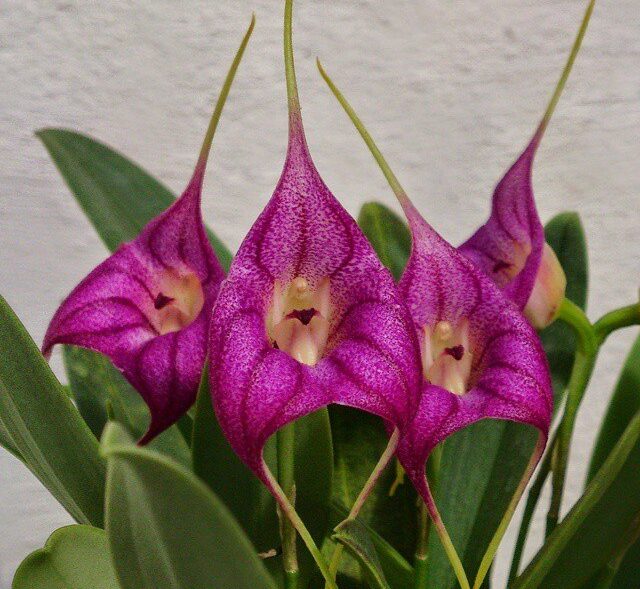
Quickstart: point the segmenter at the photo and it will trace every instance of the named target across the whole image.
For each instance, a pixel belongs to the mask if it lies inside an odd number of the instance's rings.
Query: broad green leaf
[[[223,589],[275,589],[275,585],[256,553],[251,543],[229,511],[207,486],[185,468],[156,452],[135,446],[125,430],[117,424],[111,423],[106,426],[102,441],[102,449],[108,461],[108,476],[106,506],[106,525],[119,583],[123,589],[203,589],[209,587]]]
[[[404,269],[409,255],[411,244],[411,237],[406,223],[395,212],[379,203],[371,202],[363,205],[358,217],[358,224],[372,245],[381,261],[392,273],[395,279],[399,279]]]
[[[556,254],[565,272],[567,279],[566,297],[583,309],[586,308],[588,280],[588,260],[585,235],[579,215],[573,212],[564,212],[551,219],[545,227],[545,238]],[[557,321],[543,330],[540,335],[549,361],[552,378],[556,408],[560,405],[572,369],[576,346],[575,335],[571,327],[561,321]]]
[[[610,401],[597,438],[595,443],[587,478],[587,483],[591,481],[615,446],[631,420],[640,410],[640,335],[636,340],[624,364]]]
[[[513,589],[530,589],[558,587],[565,589],[578,589],[608,562],[619,541],[640,512],[640,414],[635,414],[619,441],[587,488],[582,496],[562,522],[549,537],[534,559],[514,583]]]
[[[388,437],[382,421],[377,417],[364,412],[340,406],[331,406],[329,410],[331,418],[332,435],[334,443],[334,473],[333,500],[348,512],[388,444]],[[415,550],[417,513],[416,505],[417,499],[414,488],[408,480],[397,486],[391,497],[390,491],[396,478],[396,470],[392,464],[383,473],[360,513],[360,519],[384,538],[406,559],[412,559]]]
[[[441,515],[469,576],[474,577],[489,543],[515,491],[534,448],[538,433],[528,426],[510,422],[487,420],[472,425],[453,435],[445,441],[442,455],[440,477],[435,497]],[[454,573],[436,532],[432,528],[429,539],[429,552],[427,568],[428,586],[445,589],[457,587]]]
[[[259,552],[266,552],[280,545],[275,502],[264,486],[240,460],[230,446],[221,430],[212,407],[207,375],[205,369],[196,406],[192,450],[194,471],[222,500],[234,515],[253,542]],[[328,530],[330,506],[331,485],[333,474],[333,455],[331,433],[327,411],[321,410],[295,422],[296,441],[295,470],[297,495],[296,509],[318,544]],[[272,471],[276,473],[277,461],[274,442],[270,439],[265,450],[265,459]],[[306,551],[301,551],[301,557],[306,559]]]
[[[43,129],[37,133],[81,207],[108,248],[113,252],[121,243],[134,239],[148,222],[171,205],[175,197],[167,188],[134,163],[102,143],[82,134],[62,129]],[[213,233],[208,230],[208,235],[218,258],[225,269],[229,267],[232,257],[231,253]],[[185,173],[185,187],[187,177]]]
[[[103,521],[103,505],[105,465],[99,454],[97,441],[82,419],[27,332],[4,299],[0,296],[0,420],[23,461],[77,522],[101,526]]]
[[[63,358],[71,389],[79,411],[96,436],[100,437],[107,420],[107,403],[115,420],[122,424],[132,436],[138,439],[146,432],[150,421],[150,412],[143,399],[104,355],[90,350],[72,346],[64,346]],[[187,443],[178,426],[174,425],[158,436],[148,446],[173,458],[185,466],[189,466],[191,462],[190,451]]]
[[[358,518],[358,523],[366,530],[371,541],[376,551],[381,568],[389,583],[391,589],[406,589],[413,586],[414,578],[414,569],[400,553],[390,544],[368,525]],[[335,527],[347,517],[348,511],[341,505],[334,501],[332,504],[332,525]],[[344,581],[338,585],[341,588],[350,581],[354,583],[359,583],[359,579],[351,579],[343,577]],[[333,547],[329,553],[332,554]]]
[[[626,360],[610,402],[595,445],[587,479],[587,483],[593,479],[606,459],[612,451],[631,420],[640,410],[640,336],[635,342]],[[637,581],[640,577],[640,542],[636,542],[628,551],[622,562],[612,585],[612,589],[636,589]]]
[[[75,525],[62,528],[54,532],[47,541],[43,549],[38,550],[29,555],[20,565],[13,580],[12,589],[119,589],[111,559],[106,533],[100,529],[84,525]]]
[[[358,561],[361,565],[364,571],[364,575],[372,589],[392,589],[386,579],[374,545],[365,526],[356,520],[349,520],[340,524],[335,530],[333,537],[334,540],[342,544]]]
[[[4,448],[16,457],[16,458],[21,459],[20,453],[15,444],[8,431],[4,426],[2,422],[2,418],[0,414],[0,446]]]

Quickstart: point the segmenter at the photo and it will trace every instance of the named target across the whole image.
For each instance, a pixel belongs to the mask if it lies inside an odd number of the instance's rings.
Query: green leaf
[[[593,479],[618,442],[632,418],[640,411],[640,336],[635,342],[627,358],[612,396],[596,442],[592,456],[587,479],[588,483]],[[612,589],[636,589],[637,581],[640,577],[640,542],[636,542],[628,551],[621,564],[612,585]]]
[[[474,577],[489,543],[515,491],[534,448],[538,433],[528,426],[510,422],[487,420],[472,425],[456,433],[444,442],[438,487],[435,496],[440,513],[468,574]],[[429,553],[427,565],[428,586],[444,589],[457,587],[454,573],[433,527],[429,537]]]
[[[97,441],[82,419],[27,332],[4,299],[0,296],[0,420],[23,461],[72,516],[76,521],[101,526],[103,521],[103,502],[105,471],[104,463],[99,454]]]
[[[348,512],[388,444],[388,437],[381,419],[364,412],[340,406],[331,406],[329,409],[334,447],[334,473],[333,496],[334,501]],[[407,560],[413,558],[417,536],[416,526],[417,518],[417,498],[414,488],[407,480],[396,488],[394,494],[389,496],[396,476],[395,468],[389,467],[383,473],[360,513],[360,519],[384,538]]]
[[[5,427],[2,422],[2,417],[0,414],[0,446],[4,448],[18,459],[22,460],[20,453],[16,446],[8,431]]]
[[[400,277],[408,259],[411,246],[411,237],[406,223],[395,212],[379,203],[371,202],[363,205],[358,218],[358,224],[372,245],[381,261],[392,273],[397,281]]]
[[[387,579],[392,589],[406,589],[413,586],[414,578],[414,569],[398,551],[374,530],[359,518],[358,519],[359,525],[365,528],[372,543],[375,548],[382,570]],[[347,517],[348,511],[341,505],[334,501],[332,504],[332,523],[335,527]],[[357,579],[348,579],[357,583]],[[339,583],[341,589],[345,583]]]
[[[624,364],[610,401],[595,444],[587,477],[587,483],[592,480],[621,437],[631,420],[640,410],[640,335],[636,340]]]
[[[121,589],[147,589],[151,588],[174,589],[232,588],[237,589],[275,589],[275,585],[245,534],[224,505],[204,484],[185,468],[153,451],[135,446],[125,430],[117,424],[109,423],[103,436],[102,449],[108,460],[108,476],[106,506],[107,531]]]
[[[564,212],[551,219],[545,227],[545,238],[556,254],[567,278],[566,297],[583,309],[586,307],[588,280],[588,260],[584,230],[579,215],[573,212]],[[540,334],[549,362],[552,378],[556,409],[560,404],[568,382],[574,359],[576,346],[575,335],[571,327],[561,321],[556,321],[544,330]]]
[[[192,450],[194,471],[222,500],[235,516],[259,552],[266,552],[281,545],[274,499],[257,477],[240,461],[223,434],[212,407],[207,374],[205,369],[196,406]],[[328,529],[330,506],[331,485],[333,476],[333,452],[330,425],[327,411],[323,409],[299,420],[295,424],[296,439],[295,472],[297,494],[296,509],[316,542],[320,542]],[[274,443],[271,439],[265,448],[264,457],[272,472],[277,472],[277,460]],[[304,551],[300,555],[310,564]]]
[[[171,205],[175,197],[166,187],[134,163],[102,143],[82,134],[62,129],[43,129],[37,133],[81,207],[108,248],[113,252],[121,243],[134,239],[148,222]],[[208,230],[208,236],[223,267],[228,270],[232,257],[231,253],[212,232]]]
[[[392,589],[386,579],[374,545],[365,526],[357,520],[347,520],[339,525],[335,530],[333,537],[334,540],[343,544],[348,551],[356,558],[363,568],[365,572],[365,576],[370,586],[374,589]]]
[[[637,414],[631,421],[617,444],[582,496],[562,522],[554,531],[534,559],[514,583],[513,589],[530,589],[554,587],[572,589],[581,587],[609,561],[619,542],[640,512],[640,414]]]
[[[98,439],[107,421],[107,403],[115,420],[122,424],[132,436],[138,439],[147,431],[150,420],[150,412],[143,399],[104,355],[90,350],[72,346],[64,346],[63,358],[71,389],[79,411]],[[191,465],[190,449],[178,426],[174,425],[155,438],[149,445],[150,448],[166,454],[187,467]]]
[[[62,528],[54,532],[47,541],[44,548],[31,553],[20,565],[13,580],[12,589],[119,589],[111,559],[106,533],[100,529],[84,525],[74,525]]]

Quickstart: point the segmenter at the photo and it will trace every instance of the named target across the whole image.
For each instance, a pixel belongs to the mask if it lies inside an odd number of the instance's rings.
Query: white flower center
[[[200,280],[193,272],[179,276],[172,272],[166,271],[159,281],[159,290],[154,299],[154,315],[153,322],[158,332],[162,335],[173,332],[177,332],[191,324],[198,316],[204,304],[204,295]]]
[[[464,320],[453,326],[449,321],[440,321],[433,327],[426,325],[423,329],[424,340],[422,348],[423,370],[424,377],[428,382],[446,389],[458,395],[462,395],[467,392],[471,372],[472,358],[469,339],[468,321]]]
[[[274,346],[290,355],[294,359],[304,364],[312,366],[318,362],[326,344],[329,331],[330,307],[330,283],[328,278],[324,279],[313,289],[304,277],[297,277],[285,286],[279,281],[275,281],[272,303],[267,319],[268,334]]]

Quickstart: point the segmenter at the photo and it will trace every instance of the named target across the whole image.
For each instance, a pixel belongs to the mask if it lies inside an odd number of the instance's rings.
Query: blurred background
[[[280,173],[286,146],[286,107],[281,42],[282,2],[274,0],[191,2],[111,0],[107,2],[6,0],[0,10],[0,288],[38,343],[58,303],[107,253],[33,133],[44,126],[64,126],[93,135],[124,153],[180,193],[188,180],[219,87],[253,10],[258,25],[231,93],[215,142],[204,194],[205,219],[218,235],[234,250],[270,196]],[[585,0],[476,0],[472,2],[343,0],[300,0],[296,9],[294,39],[301,96],[309,143],[318,168],[333,192],[355,217],[362,203],[374,198],[396,208],[392,194],[360,139],[315,70],[316,54],[356,108],[426,219],[456,245],[487,218],[493,186],[527,142],[539,120],[563,66],[586,4]],[[562,210],[579,210],[586,228],[591,266],[590,318],[637,298],[640,274],[640,29],[636,0],[599,0],[581,53],[538,155],[533,184],[543,222]],[[71,521],[36,479],[9,454],[0,449],[0,588],[8,589],[15,568],[28,552],[40,547],[53,529]],[[593,440],[620,366],[635,333],[631,329],[613,336],[603,351],[580,414],[571,459],[570,482],[565,511],[580,494]],[[493,571],[497,580],[505,578],[516,526],[512,526]],[[534,552],[544,524],[541,512],[535,522],[527,554]]]

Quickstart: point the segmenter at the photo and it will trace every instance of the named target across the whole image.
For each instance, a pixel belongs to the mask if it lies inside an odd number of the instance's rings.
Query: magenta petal
[[[418,409],[413,420],[401,437],[397,455],[416,484],[424,478],[424,464],[431,450],[448,436],[474,422],[487,418],[506,419],[534,426],[547,437],[552,413],[552,394],[547,362],[538,337],[524,317],[496,286],[467,259],[441,238],[420,216],[410,203],[404,202],[414,241],[411,255],[400,285],[418,329],[432,328],[440,322],[457,325],[464,321],[468,327],[469,351],[472,357],[467,390],[462,394],[456,394],[425,380]]]
[[[377,414],[397,425],[406,420],[416,406],[419,381],[419,353],[413,327],[408,312],[401,302],[391,275],[382,265],[357,225],[326,187],[310,159],[299,119],[293,117],[288,155],[280,181],[271,199],[240,247],[222,288],[213,313],[210,342],[212,395],[221,426],[238,455],[267,483],[262,464],[262,449],[267,439],[282,426],[331,403],[342,403]],[[302,277],[313,291],[328,283],[328,327],[326,343],[316,364],[308,365],[298,361],[278,347],[269,333],[268,318],[276,296],[275,283],[286,285],[298,277]],[[298,313],[296,317],[312,317],[314,313]]]
[[[514,301],[520,309],[524,308],[533,289],[540,264],[544,242],[544,230],[538,215],[533,194],[531,178],[533,160],[541,137],[539,130],[527,147],[496,187],[493,197],[491,215],[489,219],[472,237],[459,247],[460,251],[470,259],[503,290],[504,294]]]
[[[108,356],[143,397],[150,408],[152,419],[147,440],[175,422],[193,404],[206,353],[208,319],[224,273],[206,237],[200,211],[200,199],[203,171],[200,165],[183,195],[164,213],[150,222],[135,240],[122,246],[88,275],[69,295],[54,315],[44,339],[43,353],[48,354],[55,344],[72,344],[96,350]],[[177,302],[170,300],[172,293],[189,297],[195,291],[196,307],[177,313],[177,323],[166,315]]]

